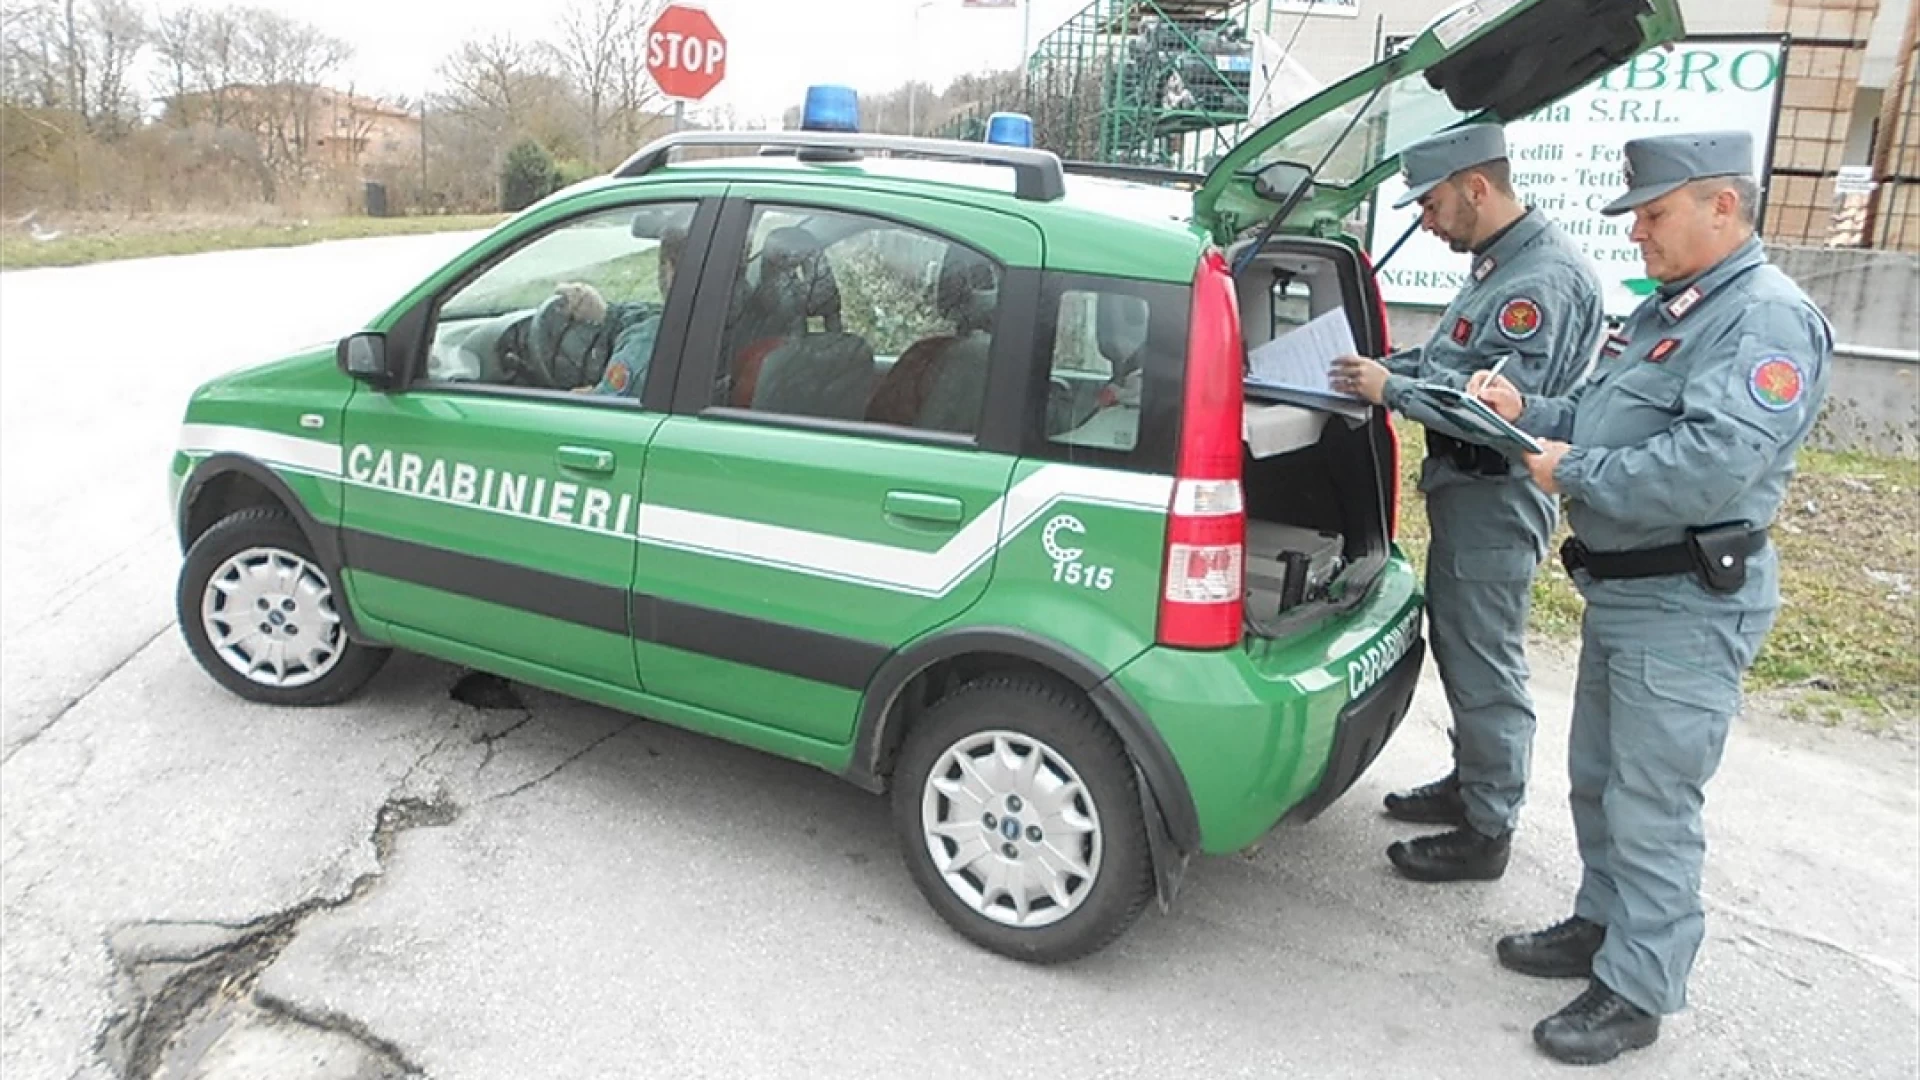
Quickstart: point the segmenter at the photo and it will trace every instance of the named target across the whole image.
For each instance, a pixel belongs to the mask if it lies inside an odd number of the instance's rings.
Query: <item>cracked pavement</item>
[[[11,1080],[138,1077],[315,1080],[517,1077],[1081,1076],[1546,1077],[1565,1074],[1535,1053],[1526,1032],[1579,988],[1513,977],[1493,963],[1492,938],[1564,916],[1579,874],[1564,797],[1570,659],[1537,649],[1533,690],[1541,713],[1532,792],[1508,877],[1492,885],[1420,886],[1393,878],[1381,851],[1408,832],[1377,815],[1383,792],[1433,776],[1446,751],[1442,697],[1430,671],[1411,718],[1376,767],[1317,823],[1276,832],[1253,853],[1196,861],[1172,914],[1150,912],[1109,951],[1072,967],[1034,970],[965,945],[925,906],[899,861],[886,804],[818,771],[519,685],[489,685],[441,663],[399,655],[356,701],[323,710],[273,711],[229,696],[195,667],[170,620],[177,555],[166,518],[164,465],[186,389],[212,372],[345,329],[464,241],[430,236],[4,275],[0,285],[0,1074]],[[1707,936],[1687,1011],[1669,1021],[1657,1045],[1607,1069],[1627,1077],[1913,1077],[1920,1068],[1920,760],[1912,745],[1752,716],[1738,728],[1708,798]],[[72,347],[62,335],[106,295],[128,295],[131,312]],[[79,396],[61,371],[139,363],[143,379],[97,380]]]

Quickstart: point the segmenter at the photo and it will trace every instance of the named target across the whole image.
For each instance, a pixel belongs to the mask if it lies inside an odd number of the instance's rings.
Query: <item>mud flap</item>
[[[1156,796],[1137,762],[1134,767],[1155,883],[1159,910],[1163,915],[1170,911],[1190,859],[1190,854],[1181,850],[1172,838]]]

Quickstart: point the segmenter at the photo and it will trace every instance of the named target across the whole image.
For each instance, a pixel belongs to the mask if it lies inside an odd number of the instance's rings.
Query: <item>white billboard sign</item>
[[[1514,183],[1522,201],[1542,211],[1571,236],[1594,262],[1604,289],[1604,307],[1610,317],[1625,317],[1651,289],[1637,247],[1627,238],[1632,216],[1603,217],[1598,210],[1624,191],[1622,145],[1630,139],[1668,133],[1740,129],[1751,132],[1764,185],[1784,69],[1785,44],[1780,37],[1691,39],[1666,50],[1651,50],[1549,108],[1505,127]],[[1423,230],[1410,237],[1379,273],[1388,303],[1438,307],[1448,305],[1468,278],[1471,256],[1457,253]],[[1397,175],[1378,188],[1371,238],[1372,257],[1380,259],[1418,215],[1418,207],[1391,208],[1406,188]]]

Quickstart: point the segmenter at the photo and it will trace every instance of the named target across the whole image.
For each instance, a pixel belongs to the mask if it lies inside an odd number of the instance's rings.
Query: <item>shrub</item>
[[[521,210],[560,188],[560,178],[552,157],[539,143],[529,139],[517,144],[508,151],[501,173],[501,209],[511,212]]]

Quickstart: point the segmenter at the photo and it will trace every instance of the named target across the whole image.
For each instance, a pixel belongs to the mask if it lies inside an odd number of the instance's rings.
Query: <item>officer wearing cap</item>
[[[1409,190],[1395,205],[1421,204],[1422,225],[1460,253],[1473,253],[1470,275],[1427,344],[1374,361],[1351,356],[1334,362],[1333,387],[1385,404],[1426,425],[1428,450],[1420,481],[1432,525],[1426,567],[1430,638],[1453,719],[1454,770],[1441,780],[1386,798],[1387,813],[1403,821],[1449,826],[1449,831],[1393,844],[1386,854],[1401,874],[1422,881],[1489,880],[1503,875],[1526,784],[1535,722],[1524,645],[1532,581],[1557,523],[1557,505],[1500,452],[1474,443],[1408,390],[1421,381],[1464,388],[1470,375],[1498,364],[1513,384],[1545,396],[1562,394],[1583,374],[1603,326],[1599,279],[1576,246],[1540,212],[1521,205],[1512,189],[1504,134],[1499,126],[1475,123],[1438,134],[1401,152]]]
[[[1589,978],[1585,993],[1534,1028],[1536,1042],[1558,1060],[1595,1064],[1656,1040],[1661,1016],[1684,1007],[1688,977],[1702,939],[1703,789],[1718,766],[1745,672],[1773,622],[1779,602],[1777,556],[1767,533],[1827,390],[1832,332],[1816,305],[1767,259],[1754,231],[1758,198],[1750,136],[1717,132],[1633,140],[1625,145],[1627,192],[1602,212],[1635,214],[1631,233],[1658,288],[1607,343],[1592,379],[1562,398],[1524,393],[1504,378],[1477,376],[1468,389],[1544,443],[1527,464],[1541,490],[1566,496],[1572,535],[1561,556],[1587,603],[1569,752],[1572,808],[1584,873],[1571,918],[1542,931],[1502,938],[1497,951],[1502,964],[1532,976]]]

